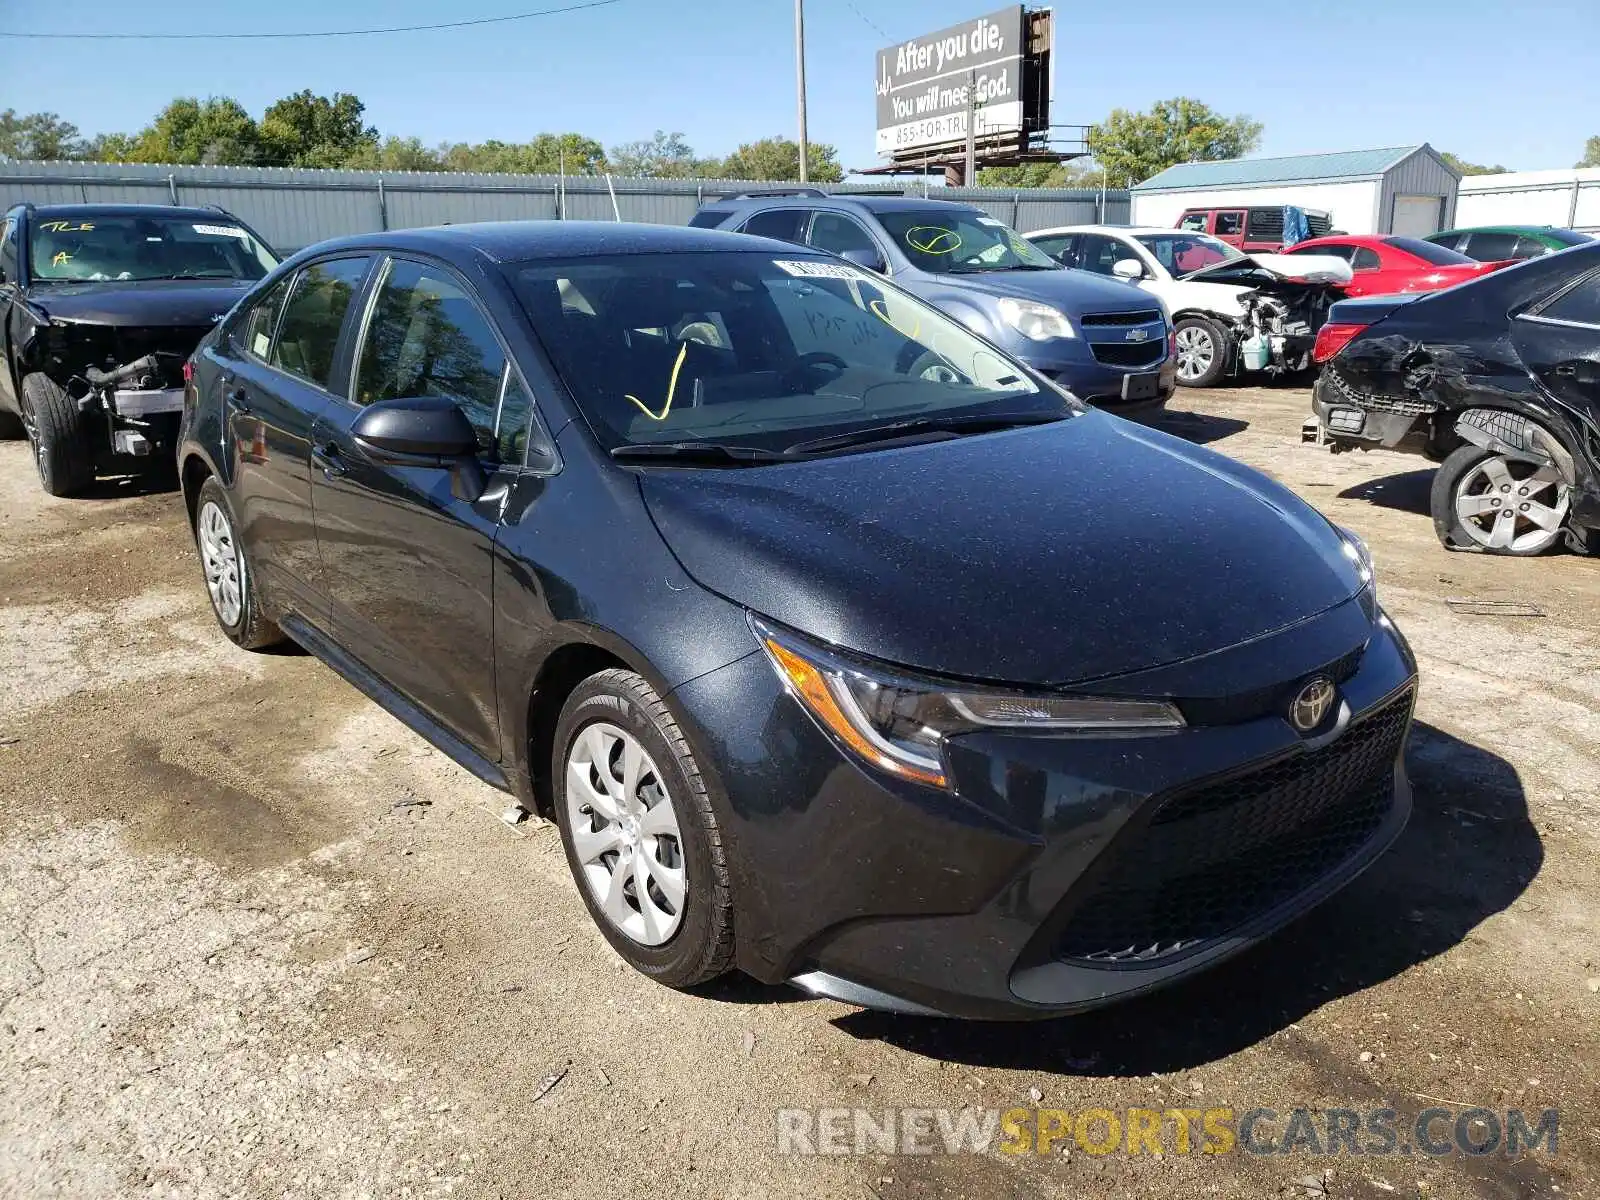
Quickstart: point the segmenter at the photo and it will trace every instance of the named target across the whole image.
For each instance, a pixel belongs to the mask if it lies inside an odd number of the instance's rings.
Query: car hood
[[[1058,686],[1176,662],[1270,634],[1338,605],[1360,590],[1354,569],[1330,523],[1285,488],[1221,455],[1096,411],[1053,424],[804,462],[743,469],[644,469],[640,486],[655,524],[688,573],[705,587],[741,605],[828,643],[928,673],[1015,684]]]
[[[149,327],[172,326],[212,326],[253,286],[253,281],[228,279],[137,281],[99,281],[37,285],[30,295],[30,302],[56,319],[112,326]]]
[[[1075,269],[1030,271],[999,271],[966,275],[944,274],[930,277],[940,288],[983,296],[1002,296],[1048,303],[1072,318],[1088,313],[1111,312],[1152,308],[1146,293],[1128,283]]]
[[[1275,280],[1327,284],[1347,284],[1354,278],[1351,264],[1334,255],[1283,255],[1262,253],[1217,263],[1181,277],[1186,282],[1250,282],[1252,274],[1263,273]]]

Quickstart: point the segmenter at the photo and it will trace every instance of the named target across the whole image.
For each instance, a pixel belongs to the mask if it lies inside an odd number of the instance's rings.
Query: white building
[[[1521,172],[1465,177],[1461,183],[1454,226],[1517,225],[1556,226],[1600,234],[1600,167]]]
[[[1460,175],[1430,145],[1273,158],[1242,159],[1182,164],[1169,168],[1132,188],[1132,224],[1173,228],[1186,209],[1291,205],[1328,212],[1332,229],[1352,234],[1387,233],[1421,237],[1454,225]]]

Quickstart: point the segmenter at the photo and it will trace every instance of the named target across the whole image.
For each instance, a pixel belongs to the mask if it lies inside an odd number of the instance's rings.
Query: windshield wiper
[[[1014,427],[1052,423],[1071,415],[1066,412],[1035,411],[1018,413],[994,413],[917,417],[797,443],[786,448],[782,453],[788,457],[802,457],[827,453],[837,450],[924,433],[946,432],[959,435],[994,431]]]
[[[695,465],[718,466],[744,466],[788,460],[786,453],[761,448],[699,441],[624,444],[614,448],[609,452],[613,458],[622,462],[672,461]]]

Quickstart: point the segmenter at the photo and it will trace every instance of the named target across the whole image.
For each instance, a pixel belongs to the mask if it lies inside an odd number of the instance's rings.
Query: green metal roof
[[[1173,189],[1207,188],[1378,176],[1421,149],[1425,145],[1272,158],[1239,159],[1189,163],[1172,166],[1132,188],[1134,192]]]

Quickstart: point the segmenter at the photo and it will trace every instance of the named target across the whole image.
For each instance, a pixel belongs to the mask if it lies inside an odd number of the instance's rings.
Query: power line
[[[519,21],[613,5],[622,0],[587,0],[587,2],[538,11],[433,24],[332,31],[218,33],[78,33],[0,31],[0,38],[47,40],[226,40],[299,39],[353,37],[453,29]]]
[[[844,0],[845,6],[887,41],[892,40],[889,34],[867,16],[850,0]]]

